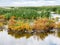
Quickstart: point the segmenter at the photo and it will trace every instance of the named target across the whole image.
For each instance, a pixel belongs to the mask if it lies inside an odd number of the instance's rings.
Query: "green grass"
[[[44,18],[45,17],[49,18],[50,16],[51,18],[50,12],[52,12],[52,11],[58,14],[60,14],[60,6],[44,6],[40,7],[15,7],[17,8],[13,7],[10,7],[11,9],[0,8],[0,15],[5,15],[7,19],[10,19],[11,16],[15,16],[16,18],[21,17],[19,18],[29,19],[33,19],[31,18],[36,19],[38,17]],[[41,13],[38,13],[38,11],[41,11]]]

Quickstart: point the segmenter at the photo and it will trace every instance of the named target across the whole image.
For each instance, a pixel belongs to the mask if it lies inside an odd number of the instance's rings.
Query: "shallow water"
[[[3,30],[4,31],[0,31],[0,45],[60,45],[60,32],[56,31],[54,32],[42,33],[33,34],[25,33],[20,34],[22,33],[16,33],[11,31]]]
[[[52,14],[50,15],[54,18],[59,17],[60,19],[60,14]]]

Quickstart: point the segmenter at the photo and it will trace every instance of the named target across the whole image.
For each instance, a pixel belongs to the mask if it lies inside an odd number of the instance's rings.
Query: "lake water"
[[[31,34],[27,33],[29,34],[25,33],[18,33],[10,31],[4,30],[2,31],[0,31],[0,45],[60,45],[60,32],[56,31],[44,33],[39,33],[35,34],[37,33],[33,34]]]

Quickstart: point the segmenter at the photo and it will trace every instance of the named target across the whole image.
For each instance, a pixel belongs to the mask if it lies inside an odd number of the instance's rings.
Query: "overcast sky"
[[[41,6],[54,5],[60,5],[60,0],[0,0],[0,6]]]

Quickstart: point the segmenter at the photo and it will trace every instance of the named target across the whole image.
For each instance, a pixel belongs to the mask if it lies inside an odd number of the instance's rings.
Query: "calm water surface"
[[[55,32],[43,33],[32,34],[24,33],[18,33],[10,31],[2,30],[4,31],[0,31],[0,45],[60,45],[60,32],[56,31]]]

